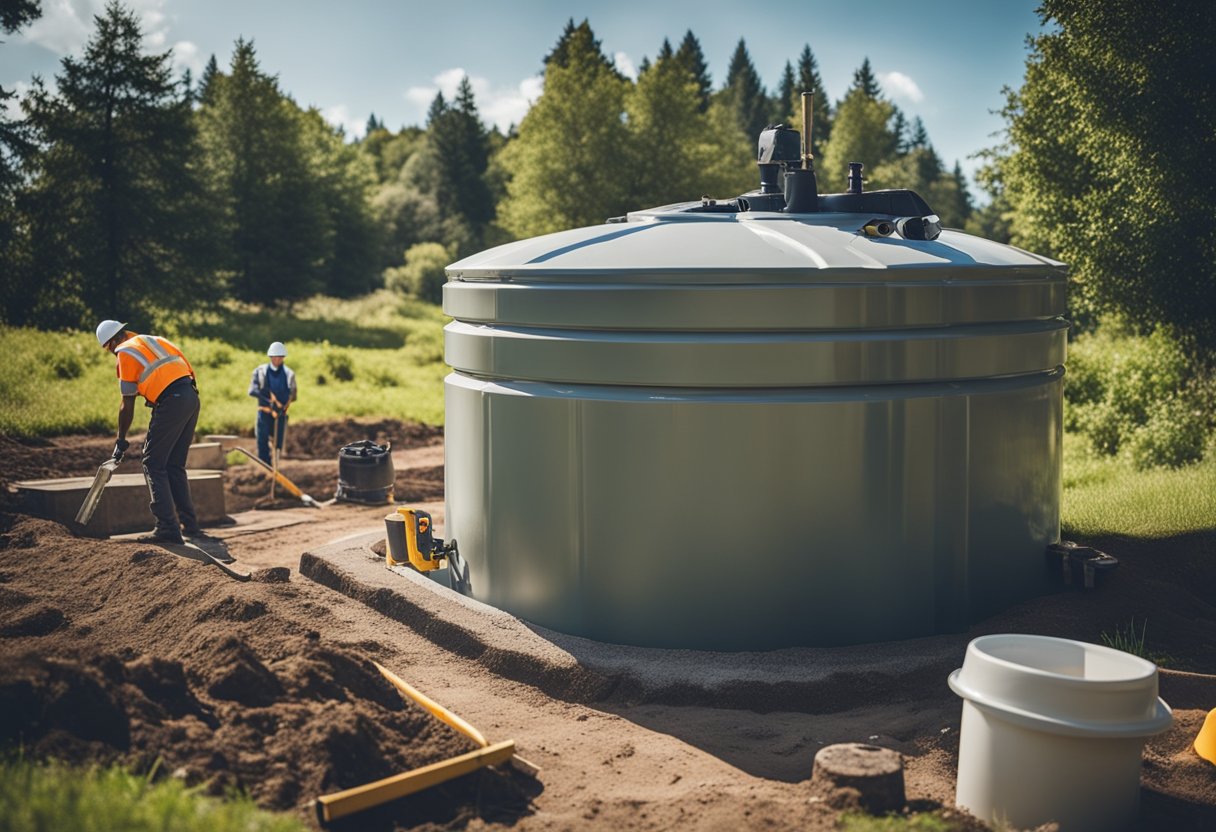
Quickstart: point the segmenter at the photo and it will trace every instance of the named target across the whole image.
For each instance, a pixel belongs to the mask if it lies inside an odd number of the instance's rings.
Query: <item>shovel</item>
[[[75,518],[76,523],[82,526],[87,525],[93,516],[102,496],[105,487],[119,463],[117,459],[111,458],[102,463],[96,473],[93,482]]]
[[[276,494],[276,484],[278,477],[279,445],[278,421],[279,415],[277,409],[272,409],[272,457],[271,503],[275,500]]]
[[[251,462],[257,465],[271,475],[280,486],[307,506],[320,509],[323,505],[319,503],[310,496],[302,492],[300,488],[283,474],[264,462],[255,454],[236,445],[232,450],[239,452]]]

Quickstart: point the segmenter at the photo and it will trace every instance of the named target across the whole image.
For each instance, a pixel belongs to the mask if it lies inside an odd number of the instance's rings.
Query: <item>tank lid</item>
[[[572,279],[643,273],[657,278],[696,280],[698,273],[735,275],[741,282],[761,282],[773,273],[840,278],[843,272],[939,269],[965,272],[1016,269],[1058,278],[1067,268],[1062,262],[947,228],[934,240],[909,240],[897,236],[868,236],[863,227],[878,218],[855,213],[823,213],[796,215],[776,212],[716,213],[689,210],[702,203],[684,203],[631,213],[627,220],[563,231],[509,243],[474,254],[447,267],[447,276],[453,280]]]

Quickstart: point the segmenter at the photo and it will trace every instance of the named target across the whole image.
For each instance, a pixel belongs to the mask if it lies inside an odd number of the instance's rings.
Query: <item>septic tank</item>
[[[1042,590],[1045,545],[1058,540],[1065,337],[1065,265],[1039,255],[946,228],[913,191],[862,191],[859,164],[846,194],[818,194],[809,160],[801,163],[796,132],[777,126],[760,138],[761,188],[733,199],[696,201],[639,211],[606,223],[509,243],[448,266],[443,310],[454,319],[446,328],[446,535],[459,543],[452,583],[463,592],[546,628],[608,642],[655,647],[739,650],[852,644],[952,632]]]

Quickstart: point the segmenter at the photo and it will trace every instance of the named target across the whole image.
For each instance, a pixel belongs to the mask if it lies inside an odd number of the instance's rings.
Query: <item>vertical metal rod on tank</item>
[[[808,170],[813,168],[813,156],[811,144],[813,113],[813,92],[801,92],[802,114],[802,168]]]

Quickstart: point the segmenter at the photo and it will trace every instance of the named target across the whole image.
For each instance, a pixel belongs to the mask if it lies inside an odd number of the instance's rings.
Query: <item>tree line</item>
[[[846,161],[865,160],[871,187],[911,187],[923,192],[949,225],[964,225],[972,207],[960,169],[945,170],[919,120],[911,122],[883,95],[866,60],[843,99],[830,103],[809,45],[786,67],[778,88],[768,94],[741,39],[721,87],[714,88],[700,44],[690,30],[676,49],[665,39],[653,60],[644,59],[636,82],[624,76],[604,53],[587,20],[569,23],[544,61],[544,91],[518,126],[503,134],[483,124],[467,77],[451,101],[437,94],[423,126],[391,131],[372,114],[363,138],[350,142],[314,108],[300,106],[260,64],[253,40],[238,40],[225,67],[213,55],[199,78],[174,76],[170,53],[147,53],[136,14],[116,0],[107,6],[81,56],[64,58],[53,86],[36,77],[22,105],[24,118],[0,117],[0,317],[9,324],[84,326],[100,315],[153,319],[229,299],[279,304],[314,294],[357,295],[393,281],[436,299],[435,281],[420,283],[406,255],[414,248],[418,263],[462,256],[490,244],[597,222],[629,210],[712,195],[726,198],[756,187],[755,140],[768,123],[794,123],[802,89],[815,90],[815,152],[821,160],[821,189],[842,188]],[[26,1],[21,14],[1,21],[9,34],[38,16],[38,4]]]
[[[372,114],[362,139],[350,142],[313,108],[300,107],[259,62],[253,41],[238,40],[224,67],[213,56],[200,78],[173,77],[170,55],[144,52],[137,17],[117,1],[106,7],[81,58],[64,58],[53,89],[36,78],[18,119],[0,116],[0,320],[46,326],[81,326],[104,314],[148,318],[231,299],[278,304],[320,292],[349,297],[388,283],[437,300],[442,264],[488,245],[602,221],[635,209],[708,196],[729,197],[756,187],[755,140],[767,123],[798,124],[801,91],[814,91],[814,152],[821,191],[843,190],[848,161],[865,162],[868,188],[907,187],[920,192],[948,225],[1060,258],[1072,265],[1071,313],[1083,328],[1112,311],[1143,331],[1164,325],[1202,360],[1216,344],[1216,226],[1207,221],[1216,192],[1216,96],[1212,74],[1199,72],[1216,37],[1216,6],[1173,0],[1146,5],[1127,0],[1046,0],[1039,11],[1045,31],[1031,40],[1025,83],[1006,92],[1004,143],[987,151],[978,178],[991,201],[976,209],[958,164],[946,167],[919,119],[910,119],[885,95],[866,58],[839,99],[827,95],[810,45],[786,63],[776,88],[767,91],[741,38],[721,84],[715,86],[699,41],[690,29],[676,47],[665,39],[630,80],[604,53],[588,21],[570,21],[544,60],[544,91],[520,122],[504,134],[483,124],[467,77],[451,100],[437,94],[422,125],[391,130]],[[38,16],[38,3],[22,0],[0,19],[9,34]]]

